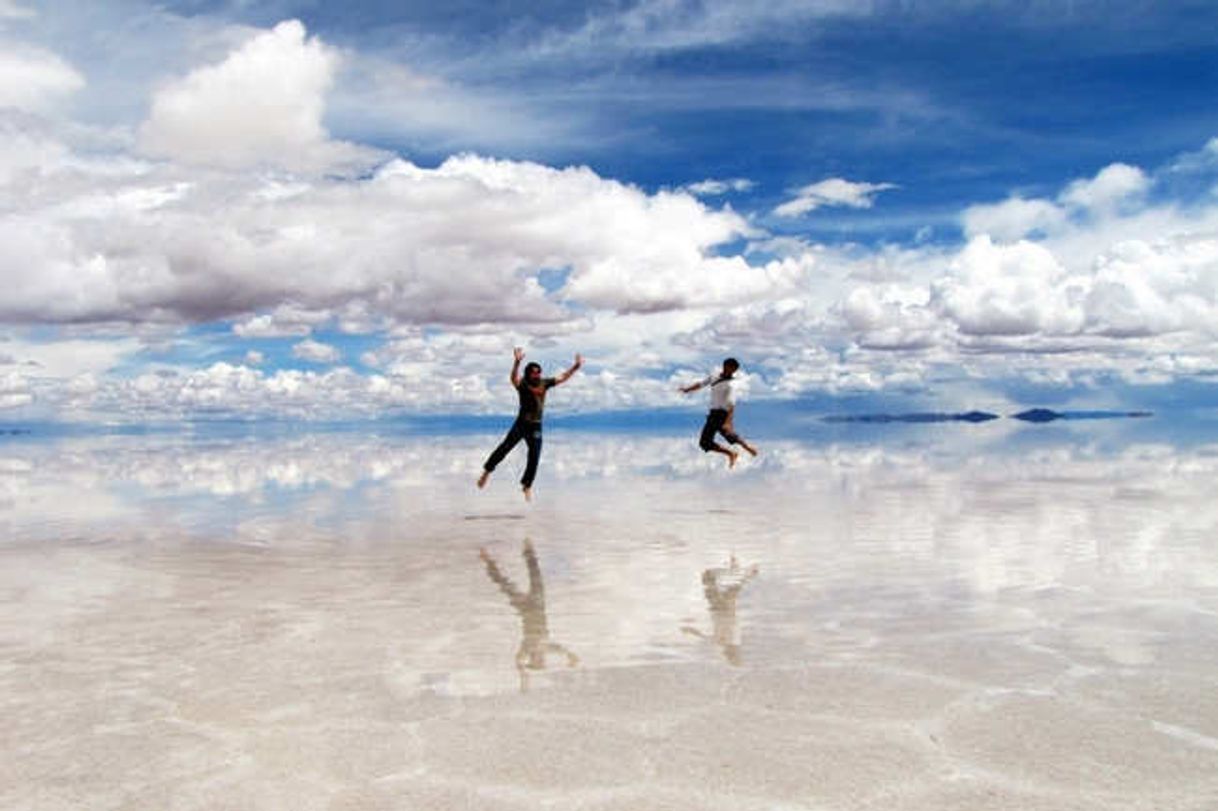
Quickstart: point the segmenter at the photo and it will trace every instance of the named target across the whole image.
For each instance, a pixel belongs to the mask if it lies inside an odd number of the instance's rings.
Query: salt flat
[[[532,504],[523,503],[507,464],[484,492],[472,487],[486,437],[382,437],[347,434],[282,438],[104,437],[0,446],[0,605],[1,807],[29,809],[1021,809],[1210,809],[1218,805],[1218,510],[1212,495],[1218,457],[1208,445],[1040,443],[1015,451],[979,446],[969,433],[949,442],[812,444],[778,440],[730,474],[679,437],[552,436]]]

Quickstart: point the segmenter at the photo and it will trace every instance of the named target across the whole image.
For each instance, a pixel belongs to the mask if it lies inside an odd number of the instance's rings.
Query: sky
[[[676,392],[732,354],[746,370],[746,397],[816,410],[1088,408],[1218,408],[1218,13],[1211,2],[940,0],[691,0],[378,2],[145,0],[0,1],[0,420],[153,421],[226,418],[357,419],[407,415],[512,413],[516,403],[507,381],[515,345],[556,373],[582,352],[587,365],[550,403],[560,414],[705,406]]]

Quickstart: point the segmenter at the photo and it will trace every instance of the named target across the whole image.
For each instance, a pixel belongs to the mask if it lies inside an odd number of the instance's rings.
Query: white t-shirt
[[[730,410],[735,404],[735,399],[733,386],[734,380],[730,378],[722,378],[713,373],[702,381],[702,386],[710,386],[710,409]]]

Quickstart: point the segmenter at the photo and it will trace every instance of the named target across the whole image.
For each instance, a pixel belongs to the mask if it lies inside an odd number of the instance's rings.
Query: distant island
[[[987,412],[974,410],[960,413],[925,412],[885,414],[832,415],[821,417],[824,423],[853,423],[876,424],[901,423],[935,423],[956,422],[979,423],[1000,419],[999,415]],[[1012,419],[1033,423],[1045,423],[1057,420],[1087,420],[1141,418],[1153,416],[1151,411],[1056,411],[1044,408],[1034,408],[1010,415]]]
[[[881,414],[859,415],[833,415],[824,417],[823,421],[833,423],[923,423],[962,422],[979,423],[999,419],[998,415],[980,411],[971,411],[962,413],[935,413]]]
[[[1131,411],[1127,412],[1115,411],[1074,411],[1060,412],[1043,408],[1034,408],[1012,415],[1013,418],[1028,422],[1043,423],[1058,420],[1120,419],[1127,418],[1143,418],[1152,416],[1152,412],[1142,411]]]

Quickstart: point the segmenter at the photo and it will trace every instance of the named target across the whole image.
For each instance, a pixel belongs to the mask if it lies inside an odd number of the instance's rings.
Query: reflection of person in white
[[[682,632],[705,639],[710,638],[720,649],[725,659],[732,665],[741,665],[741,640],[737,617],[737,602],[741,590],[759,571],[757,564],[743,570],[735,557],[731,556],[727,567],[711,568],[702,572],[702,582],[712,621],[712,634],[709,636],[700,630],[691,626],[682,626]]]
[[[735,432],[733,422],[735,406],[734,375],[739,368],[739,361],[730,357],[724,360],[721,372],[717,375],[711,375],[701,381],[681,388],[681,393],[690,393],[706,386],[710,387],[711,406],[699,439],[699,447],[705,452],[715,452],[727,455],[729,467],[734,467],[738,457],[737,452],[718,443],[714,438],[717,433],[721,435],[731,444],[741,446],[753,456],[757,456],[757,450]]]

